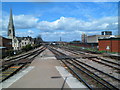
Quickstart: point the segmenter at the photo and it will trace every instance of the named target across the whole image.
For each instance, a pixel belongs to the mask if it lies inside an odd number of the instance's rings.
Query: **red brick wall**
[[[120,40],[99,40],[99,44],[98,42],[99,47],[99,51],[105,51],[116,52],[120,52],[120,44],[119,46]],[[108,51],[106,48],[108,45],[110,48]]]
[[[113,40],[112,43],[112,52],[120,52],[120,44],[119,46],[120,43],[120,39],[119,41],[117,40]]]

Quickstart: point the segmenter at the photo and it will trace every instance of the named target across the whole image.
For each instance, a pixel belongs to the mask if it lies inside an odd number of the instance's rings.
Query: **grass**
[[[93,48],[86,48],[78,46],[68,45],[68,47],[73,47],[82,49],[95,52],[99,52],[97,49]]]
[[[105,53],[116,54],[120,54],[116,52],[104,51],[100,51],[94,48],[86,48],[78,46],[70,45],[67,46],[70,47],[81,49],[91,51],[99,53],[102,53],[100,54]]]

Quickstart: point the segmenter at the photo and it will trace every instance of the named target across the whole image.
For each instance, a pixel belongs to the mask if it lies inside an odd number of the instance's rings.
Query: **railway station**
[[[109,16],[107,18],[98,13],[91,18],[91,19],[86,20],[89,15],[77,15],[77,17],[74,13],[83,11],[81,8],[85,7],[87,11],[93,10],[89,8],[93,8],[96,9],[97,6],[106,4],[103,8],[107,6],[112,9],[111,5],[114,6],[118,3],[106,3],[99,4],[87,2],[82,5],[84,3],[78,2],[74,3],[68,2],[61,2],[62,8],[58,2],[45,3],[19,3],[3,3],[4,8],[7,7],[13,6],[15,12],[14,16],[12,12],[12,7],[10,10],[6,9],[2,9],[9,13],[9,20],[7,18],[3,24],[4,28],[7,28],[7,33],[6,37],[4,36],[0,36],[1,41],[0,42],[0,85],[0,90],[33,89],[31,90],[37,89],[41,90],[45,89],[58,90],[100,90],[120,90],[120,47],[119,42],[120,44],[120,35],[114,33],[118,30],[114,30],[118,23],[113,19],[117,19]],[[69,17],[64,17],[67,10],[71,10],[71,15],[67,13]],[[59,15],[58,8],[64,12]],[[28,6],[29,10],[26,10],[26,5]],[[54,13],[50,14],[52,8]],[[8,26],[4,23],[8,21]],[[38,12],[40,12],[43,14],[38,15]],[[20,30],[23,33],[20,36]],[[36,7],[39,11],[34,10]],[[49,13],[47,9],[51,9]],[[31,12],[33,13],[30,16],[29,13]],[[23,9],[23,12],[18,11]],[[102,8],[101,12],[105,10]],[[98,10],[93,13],[96,14]],[[42,11],[44,8],[44,14]],[[94,16],[97,16],[96,20]],[[50,21],[54,19],[56,21]],[[36,5],[35,8],[32,6]],[[34,12],[35,16],[32,15]],[[68,7],[73,5],[73,7]],[[92,21],[93,17],[95,19]],[[106,13],[106,11],[102,13]],[[49,15],[48,17],[45,15]],[[26,35],[24,35],[26,31]],[[79,38],[81,35],[81,39]],[[109,14],[104,16],[110,15]]]
[[[61,88],[59,89],[68,88],[87,88],[84,84],[80,82],[74,77],[73,76],[73,75],[68,72],[65,68],[59,61],[59,60],[56,59],[54,54],[48,49],[45,49],[45,50],[36,57],[35,57],[33,62],[31,62],[31,64],[26,68],[22,67],[24,68],[18,73],[4,82],[1,84],[3,84],[2,87],[5,88]],[[41,47],[40,49],[42,49]]]
[[[23,55],[20,55],[5,61],[4,63],[3,61],[4,66],[2,69],[2,74],[3,74],[1,79],[2,83],[2,88],[9,88],[7,89],[16,88],[55,88],[63,90],[67,88],[68,89],[75,89],[75,88],[79,89],[84,88],[88,89],[97,88],[102,88],[107,89],[105,88],[115,89],[119,89],[119,85],[120,79],[118,78],[119,74],[119,65],[113,58],[109,58],[109,62],[107,57],[103,57],[99,54],[96,55],[92,53],[88,55],[87,54],[89,53],[82,51],[78,51],[73,48],[71,48],[64,46],[46,45],[47,46],[42,46]],[[17,63],[14,62],[16,61]]]

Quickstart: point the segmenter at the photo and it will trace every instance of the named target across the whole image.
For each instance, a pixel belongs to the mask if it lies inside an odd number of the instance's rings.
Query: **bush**
[[[100,53],[106,53],[108,51],[97,51]]]
[[[28,45],[22,47],[22,51],[28,51],[34,48],[30,45],[32,44],[28,44]]]
[[[33,44],[33,48],[37,48],[39,46],[37,44]]]
[[[12,50],[7,50],[6,52],[6,56],[13,56],[14,54],[14,50],[10,49]]]

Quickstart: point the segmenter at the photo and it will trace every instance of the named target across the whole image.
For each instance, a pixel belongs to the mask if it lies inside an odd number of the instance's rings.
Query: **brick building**
[[[99,39],[98,45],[99,47],[99,51],[106,51],[115,52],[119,52],[120,54],[120,44],[119,46],[120,42],[120,38],[106,38],[104,39]]]
[[[6,54],[4,53],[8,50],[12,49],[12,39],[10,39],[0,36],[0,58],[4,57]]]
[[[0,36],[0,47],[4,47],[8,49],[12,49],[12,39],[10,39]]]

